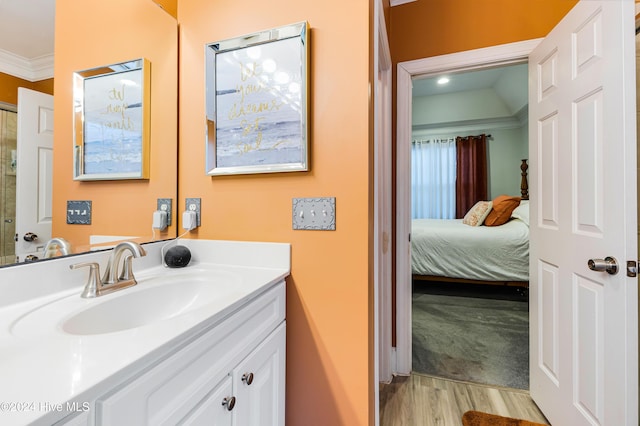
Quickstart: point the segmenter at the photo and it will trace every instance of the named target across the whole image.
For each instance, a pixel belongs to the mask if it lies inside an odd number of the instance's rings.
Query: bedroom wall
[[[427,139],[431,137],[454,138],[458,136],[476,135],[483,133],[493,135],[487,140],[488,180],[488,198],[492,199],[499,195],[504,194],[519,196],[520,192],[521,171],[520,169],[521,159],[528,157],[528,126],[505,129],[501,128],[493,128],[489,125],[475,130],[466,129],[458,132],[431,130],[427,133],[418,131],[413,133],[413,139]]]
[[[493,119],[497,117],[509,117],[513,114],[492,88],[481,89],[436,95],[413,97],[412,120],[414,128],[422,126],[432,126],[436,124],[454,123],[464,121]]]
[[[528,139],[523,139],[523,127],[510,129],[494,129],[489,132],[492,136],[488,143],[489,181],[489,198],[494,198],[499,195],[505,194],[519,196],[520,192],[521,173],[520,166],[522,158],[527,158],[528,144]],[[527,130],[526,125],[524,129]]]
[[[490,199],[502,194],[520,196],[520,160],[528,157],[528,126],[512,115],[518,111],[514,111],[490,88],[437,95],[413,97],[413,137],[422,139],[435,136],[442,137],[450,137],[474,135],[483,133],[493,135],[488,141],[488,195]],[[526,107],[519,116],[526,115]],[[482,124],[469,125],[474,121]]]

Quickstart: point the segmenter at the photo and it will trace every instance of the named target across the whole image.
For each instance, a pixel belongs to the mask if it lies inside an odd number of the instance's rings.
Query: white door
[[[586,1],[582,0],[530,55],[529,63],[531,208],[530,319],[530,390],[533,398],[553,425],[638,425],[638,302],[637,279],[626,276],[626,260],[637,260],[636,172],[634,2],[630,1]],[[589,270],[589,259],[603,259],[608,256],[616,258],[620,268],[616,275]]]
[[[23,88],[18,88],[17,154],[16,191],[16,255],[19,261],[23,262],[28,255],[42,256],[42,251],[47,241],[51,239],[52,213],[52,181],[53,173],[52,169],[53,151],[53,96]],[[36,235],[38,238],[32,239],[31,235]]]

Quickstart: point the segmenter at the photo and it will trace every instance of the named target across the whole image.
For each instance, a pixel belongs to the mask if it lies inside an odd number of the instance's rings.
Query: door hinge
[[[636,277],[638,272],[638,262],[636,261],[627,261],[626,274],[629,277]]]

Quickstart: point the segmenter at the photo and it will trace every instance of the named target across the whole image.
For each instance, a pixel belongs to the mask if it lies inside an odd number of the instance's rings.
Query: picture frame
[[[74,180],[84,181],[101,180],[149,179],[150,111],[150,63],[147,59],[141,58],[133,60],[75,72],[73,76],[73,132]]]
[[[309,171],[309,26],[306,21],[293,24],[205,45],[206,74],[206,174],[212,176],[242,174]]]

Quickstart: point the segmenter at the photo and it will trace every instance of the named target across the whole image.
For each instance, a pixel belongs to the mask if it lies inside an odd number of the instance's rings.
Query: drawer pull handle
[[[254,374],[252,373],[244,373],[242,377],[242,381],[246,383],[247,385],[251,385],[253,381],[254,377]]]
[[[234,407],[236,402],[236,398],[233,396],[231,397],[225,397],[222,402],[222,405],[229,411],[233,410]]]

